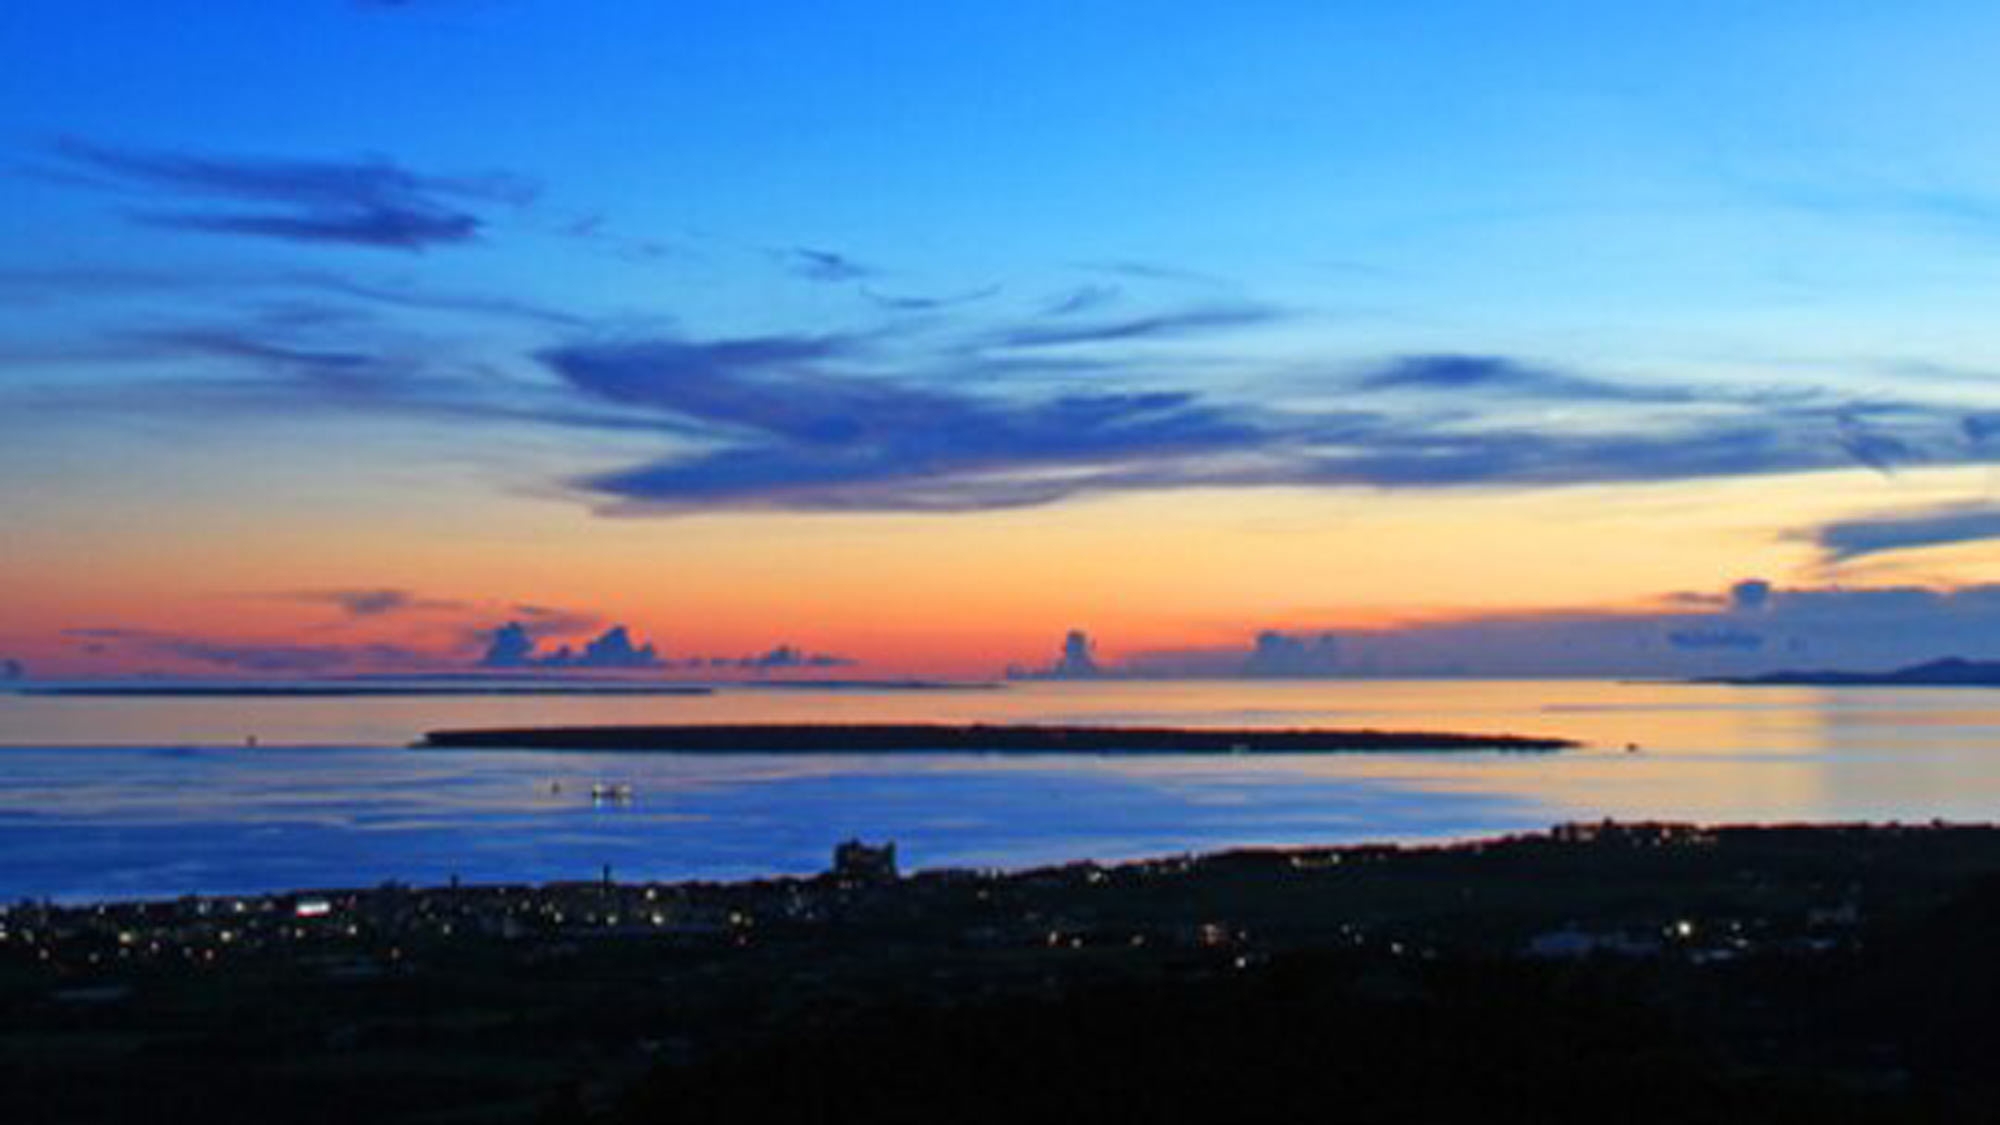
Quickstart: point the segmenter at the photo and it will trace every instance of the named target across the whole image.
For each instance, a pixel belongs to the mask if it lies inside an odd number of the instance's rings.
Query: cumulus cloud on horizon
[[[492,670],[541,669],[617,670],[657,669],[666,666],[653,644],[635,644],[626,626],[615,624],[585,644],[580,651],[564,645],[549,653],[538,652],[538,642],[525,624],[514,621],[505,623],[491,632],[484,652],[477,662],[479,667]]]
[[[1779,586],[1749,578],[1718,594],[1676,599],[1656,612],[1583,610],[1473,615],[1396,627],[1330,632],[1319,630],[1265,630],[1242,647],[1149,652],[1132,656],[1125,665],[1133,674],[1170,677],[1284,675],[1329,676],[1691,676],[1747,674],[1804,667],[1866,670],[1891,668],[1951,656],[2000,660],[2000,583],[1941,589],[1916,586],[1865,588]]]
[[[1083,629],[1073,629],[1067,632],[1053,661],[1044,666],[1031,668],[1018,666],[1011,667],[1006,671],[1009,679],[1084,680],[1102,679],[1112,676],[1114,671],[1099,663],[1095,639]]]
[[[578,649],[566,644],[547,652],[541,651],[536,629],[520,621],[510,621],[485,634],[485,647],[476,667],[489,670],[640,670],[738,671],[762,674],[845,667],[858,662],[836,654],[808,651],[784,642],[762,652],[741,656],[689,656],[674,658],[663,655],[653,643],[637,644],[625,625],[613,625]]]
[[[1240,674],[1247,678],[1296,678],[1335,675],[1341,670],[1339,638],[1335,634],[1295,635],[1276,630],[1264,630],[1255,637],[1251,652],[1240,667]]]

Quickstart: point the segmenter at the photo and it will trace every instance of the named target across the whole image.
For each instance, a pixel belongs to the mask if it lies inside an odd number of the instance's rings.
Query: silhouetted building
[[[858,839],[850,839],[836,846],[830,875],[839,880],[864,883],[893,882],[899,878],[894,843],[888,842],[878,847],[868,845]]]

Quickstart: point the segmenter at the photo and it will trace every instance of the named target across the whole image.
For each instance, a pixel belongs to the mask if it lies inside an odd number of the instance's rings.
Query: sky
[[[1096,669],[1216,675],[1695,673],[2000,655],[2000,508],[1990,463],[2000,443],[2000,139],[1981,110],[2000,103],[1999,11],[1977,3],[1043,3],[556,3],[551,0],[9,0],[0,25],[0,676],[89,677],[585,669],[670,675],[967,676],[1068,667],[1077,630]]]

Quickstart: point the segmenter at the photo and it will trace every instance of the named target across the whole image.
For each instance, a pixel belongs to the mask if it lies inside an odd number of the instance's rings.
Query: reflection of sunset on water
[[[264,885],[341,882],[354,862],[377,877],[428,878],[464,867],[490,878],[559,877],[600,851],[637,875],[740,875],[812,867],[828,840],[848,834],[897,837],[918,864],[1016,865],[1088,856],[1104,859],[1241,845],[1459,837],[1603,818],[1737,821],[1982,819],[2000,796],[2000,700],[1985,690],[1751,688],[1586,681],[1039,683],[975,690],[744,689],[687,697],[157,699],[0,696],[0,716],[14,749],[1,749],[0,825],[19,873],[56,893],[92,888],[166,892],[175,878]],[[1585,745],[1553,754],[1490,753],[1074,757],[894,754],[728,755],[407,750],[410,740],[437,726],[743,722],[969,722],[1409,729],[1567,736]],[[592,801],[592,788],[630,793],[629,800]]]

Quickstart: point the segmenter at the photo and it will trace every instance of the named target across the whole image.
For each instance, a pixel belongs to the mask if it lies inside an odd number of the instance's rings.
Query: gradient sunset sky
[[[1106,665],[1225,674],[1263,654],[1291,672],[1693,671],[2000,654],[1999,509],[1990,465],[2000,446],[1999,10],[1986,3],[1787,3],[557,3],[552,0],[10,0],[0,7],[0,215],[0,655],[38,676],[310,675],[471,667],[509,621],[546,652],[624,624],[633,640],[710,671],[973,675],[1050,660],[1065,630],[1088,629]]]

